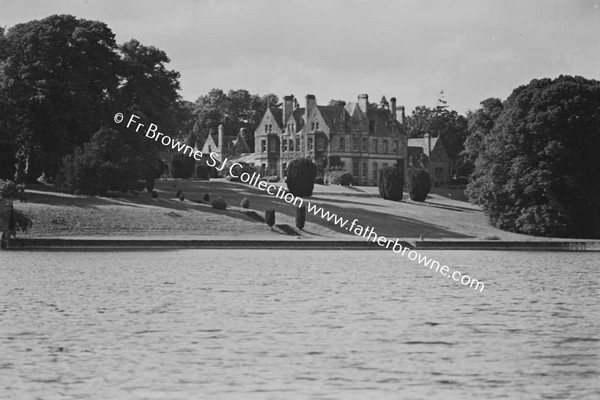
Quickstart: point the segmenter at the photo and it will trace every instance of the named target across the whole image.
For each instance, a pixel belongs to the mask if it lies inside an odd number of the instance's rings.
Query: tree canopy
[[[151,46],[144,46],[134,39],[118,47],[111,30],[103,22],[78,19],[71,15],[54,15],[46,18],[16,25],[5,31],[0,29],[0,110],[0,153],[12,161],[0,164],[0,176],[14,174],[8,165],[18,163],[17,176],[35,179],[44,171],[49,177],[56,174],[63,156],[73,153],[74,149],[89,141],[94,133],[104,126],[111,125],[114,112],[134,112],[176,135],[180,131],[178,115],[180,111],[179,74],[166,68],[169,59],[164,52]]]
[[[534,79],[527,85],[516,88],[501,108],[496,99],[482,103],[483,108],[477,111],[472,123],[474,136],[468,140],[467,149],[475,157],[475,170],[466,192],[474,201],[482,206],[494,225],[505,230],[546,236],[600,238],[600,159],[597,154],[600,149],[600,82],[579,77],[561,76],[555,79]]]

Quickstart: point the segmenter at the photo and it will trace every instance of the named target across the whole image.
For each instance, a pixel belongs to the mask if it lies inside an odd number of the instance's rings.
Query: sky
[[[0,0],[0,26],[6,27],[55,14],[70,14],[79,18],[103,21],[113,31],[119,44],[134,38],[165,51],[171,60],[169,67],[181,73],[182,98],[193,101],[213,88],[246,90],[257,94],[295,95],[303,105],[306,94],[315,94],[318,104],[326,104],[332,99],[355,101],[360,93],[368,93],[370,102],[379,102],[382,96],[396,97],[409,113],[418,105],[435,106],[442,90],[449,107],[461,113],[477,109],[480,102],[490,97],[505,99],[517,87],[537,78],[578,75],[591,79],[600,79],[600,0],[470,0],[466,1],[342,0],[228,0],[162,1]]]

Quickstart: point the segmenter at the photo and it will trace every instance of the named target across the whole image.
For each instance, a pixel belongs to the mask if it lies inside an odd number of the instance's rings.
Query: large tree
[[[12,148],[16,151],[21,171],[33,179],[43,171],[54,173],[59,163],[60,157],[88,139],[99,127],[102,120],[107,119],[108,105],[114,98],[118,81],[116,73],[117,57],[114,35],[104,23],[75,18],[69,15],[55,15],[42,19],[16,25],[8,30],[3,39],[0,68],[0,98],[4,106],[2,133],[10,138]]]
[[[503,108],[503,104],[501,100],[496,98],[488,98],[480,103],[481,108],[473,112],[469,112],[467,116],[467,123],[468,135],[464,143],[464,149],[460,154],[458,169],[461,176],[468,176],[473,172],[476,159],[482,150],[483,142],[484,138],[491,133],[497,119]]]
[[[415,107],[411,115],[407,117],[407,133],[411,138],[422,137],[426,133],[434,136],[440,136],[442,139],[451,158],[456,160],[459,154],[464,148],[464,142],[467,135],[467,119],[454,110],[449,109],[445,102],[442,102],[434,108],[430,108],[424,105]]]
[[[475,172],[466,192],[474,201],[482,206],[493,224],[502,229],[529,234],[566,237],[600,238],[600,146],[600,82],[579,77],[561,76],[555,79],[537,79],[514,90],[507,100],[490,133],[483,136],[475,165]]]

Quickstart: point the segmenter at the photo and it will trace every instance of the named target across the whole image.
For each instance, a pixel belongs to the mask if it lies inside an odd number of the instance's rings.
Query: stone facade
[[[425,167],[429,171],[433,187],[447,186],[451,183],[452,161],[445,148],[443,141],[438,137],[431,137],[430,134],[425,134],[423,138],[412,138],[408,139],[409,155],[409,168],[420,168]],[[420,154],[425,157],[419,157]]]
[[[315,96],[308,94],[305,99],[305,107],[301,108],[292,96],[284,96],[282,107],[267,110],[255,132],[255,165],[263,176],[285,176],[287,164],[296,158],[305,157],[310,158],[318,167],[318,176],[322,176],[329,167],[341,167],[353,174],[355,183],[359,185],[376,185],[378,170],[385,166],[398,165],[406,172],[408,155],[407,137],[403,129],[404,115],[404,107],[396,107],[396,99],[392,97],[388,107],[376,108],[369,104],[367,94],[358,95],[358,101],[334,106],[321,106],[317,104]]]

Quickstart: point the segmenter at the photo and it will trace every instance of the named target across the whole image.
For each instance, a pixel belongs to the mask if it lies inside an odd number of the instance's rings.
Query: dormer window
[[[315,129],[318,130],[319,130],[319,122],[315,122]]]

